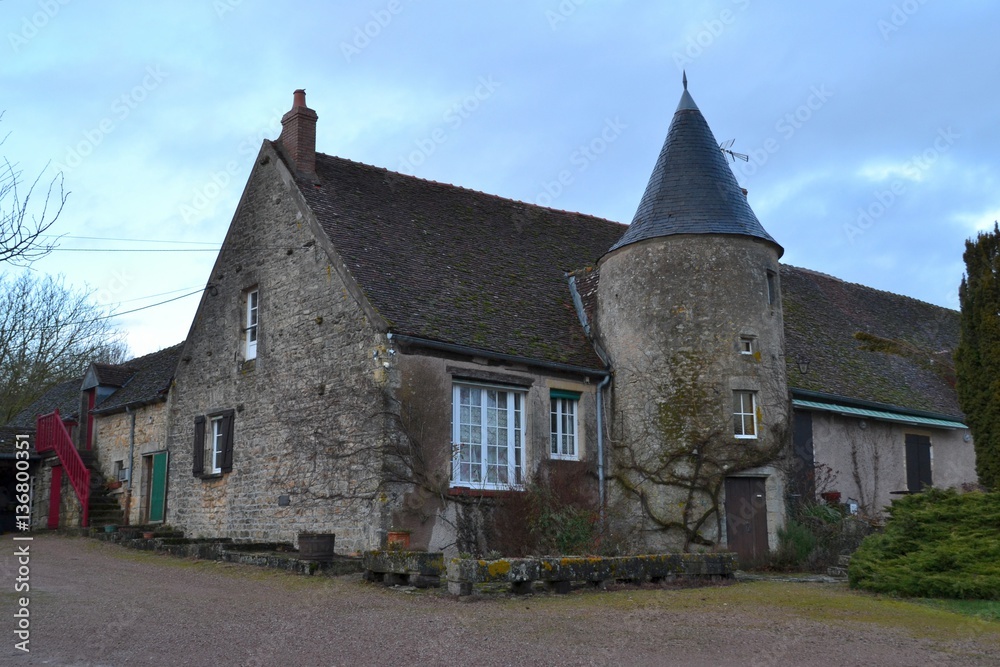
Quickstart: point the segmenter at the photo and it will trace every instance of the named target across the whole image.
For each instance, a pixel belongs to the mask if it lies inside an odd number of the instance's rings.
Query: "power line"
[[[218,246],[219,244],[214,242],[180,241],[157,239],[132,239],[126,238],[104,237],[69,235],[61,235],[43,234],[42,237],[51,238],[60,238],[90,240],[98,240],[122,242],[135,242],[154,243],[177,244],[204,245],[209,245]]]
[[[110,314],[76,322],[64,322],[54,326],[44,327],[47,329],[60,329],[64,327],[81,325],[109,319],[145,310],[156,307],[182,299],[203,292],[205,287],[186,294],[156,303],[122,312]]]
[[[180,296],[145,306],[122,312],[96,318],[90,321],[96,321],[104,319],[107,319],[137,312],[162,305],[188,297],[203,292],[205,288],[201,288]]]
[[[70,248],[48,247],[46,252],[217,252],[222,248],[216,247],[212,248],[184,249],[143,248]]]
[[[172,294],[193,289],[197,286],[188,286],[190,287],[181,288],[161,293],[150,295],[117,302],[119,305],[125,303],[130,303]]]

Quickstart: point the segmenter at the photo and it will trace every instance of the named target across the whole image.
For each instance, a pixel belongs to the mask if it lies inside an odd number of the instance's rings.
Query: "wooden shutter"
[[[233,467],[233,434],[234,412],[231,410],[225,413],[222,417],[223,455],[221,470],[224,473],[231,472]]]
[[[906,454],[907,484],[909,491],[914,493],[922,491],[926,487],[932,486],[931,458],[931,445],[929,437],[912,434],[905,435]]]
[[[203,475],[204,467],[205,433],[205,416],[197,416],[194,420],[193,466],[193,475],[198,476]]]

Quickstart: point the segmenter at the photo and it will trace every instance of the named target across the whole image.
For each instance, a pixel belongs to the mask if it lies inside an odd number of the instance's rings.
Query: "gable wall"
[[[337,552],[350,552],[378,545],[384,511],[375,494],[379,473],[378,449],[382,441],[385,374],[372,353],[386,341],[362,311],[346,283],[339,276],[309,220],[302,215],[286,169],[271,148],[264,146],[214,269],[180,360],[170,401],[168,523],[185,530],[188,536],[229,537],[239,541],[296,541],[299,531],[335,532]],[[193,476],[194,419],[221,410],[234,410],[233,470],[218,476]],[[244,362],[245,291],[254,285],[259,289],[259,337],[256,361]]]

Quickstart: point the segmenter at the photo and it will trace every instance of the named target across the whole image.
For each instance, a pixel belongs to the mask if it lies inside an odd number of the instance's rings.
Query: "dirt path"
[[[724,587],[678,590],[641,590],[460,601],[436,594],[408,594],[366,585],[357,576],[333,579],[302,577],[248,567],[184,560],[136,552],[86,539],[44,536],[30,542],[30,654],[16,650],[15,542],[5,534],[0,559],[0,664],[21,665],[427,665],[785,665],[1000,665],[1000,624],[986,623],[901,602],[883,601],[818,584],[751,583]]]

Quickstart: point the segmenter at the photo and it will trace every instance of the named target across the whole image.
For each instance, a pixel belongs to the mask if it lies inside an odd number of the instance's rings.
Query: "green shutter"
[[[550,398],[561,399],[579,400],[582,394],[581,392],[572,391],[560,389],[550,389]]]

